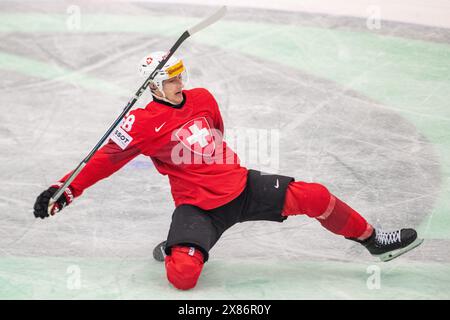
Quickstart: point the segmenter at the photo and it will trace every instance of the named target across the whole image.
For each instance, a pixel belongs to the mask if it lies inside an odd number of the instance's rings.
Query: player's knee
[[[318,217],[322,215],[326,210],[329,204],[330,200],[330,193],[326,187],[321,184],[317,183],[308,183],[307,192],[307,198],[308,200],[306,204],[307,208],[307,215],[311,217]]]
[[[165,257],[165,263],[168,280],[177,288],[183,290],[187,290],[193,288],[195,286],[203,268],[204,261],[202,253],[198,250],[192,247],[180,246],[174,246],[171,250],[171,254]]]

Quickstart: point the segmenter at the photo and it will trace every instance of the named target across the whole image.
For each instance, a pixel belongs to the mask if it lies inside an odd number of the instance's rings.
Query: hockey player
[[[258,172],[241,166],[238,158],[222,138],[224,127],[218,104],[210,92],[202,88],[183,90],[186,70],[182,60],[172,56],[150,85],[153,100],[143,109],[136,109],[130,112],[112,134],[109,142],[99,149],[76,178],[64,192],[57,202],[49,206],[49,200],[70,173],[39,195],[34,206],[34,217],[44,218],[57,213],[79,196],[90,186],[114,173],[139,154],[149,156],[160,174],[168,176],[175,205],[167,240],[154,250],[162,248],[165,254],[164,258],[167,278],[178,289],[189,289],[195,286],[211,249],[219,239],[224,231],[239,222],[258,220],[281,222],[293,215],[306,215],[317,220],[323,227],[336,234],[360,243],[373,255],[384,261],[390,260],[422,243],[414,229],[404,229],[388,232],[377,230],[358,213],[321,184],[296,181],[292,177]],[[155,52],[144,58],[140,65],[140,71],[146,78],[163,58],[164,52]]]

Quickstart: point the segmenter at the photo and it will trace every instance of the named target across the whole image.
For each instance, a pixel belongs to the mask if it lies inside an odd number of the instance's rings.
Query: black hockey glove
[[[50,209],[49,206],[50,198],[56,193],[58,189],[58,185],[52,185],[51,187],[44,191],[38,196],[34,205],[34,213],[35,217],[43,219],[55,214],[73,201],[73,196],[72,191],[69,186]]]

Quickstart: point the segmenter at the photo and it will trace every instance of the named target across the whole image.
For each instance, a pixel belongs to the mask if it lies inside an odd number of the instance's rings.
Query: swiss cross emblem
[[[205,117],[202,117],[191,120],[182,126],[175,134],[177,138],[182,144],[193,152],[200,155],[207,156],[211,156],[214,152],[215,148],[215,144],[211,130],[209,125]]]

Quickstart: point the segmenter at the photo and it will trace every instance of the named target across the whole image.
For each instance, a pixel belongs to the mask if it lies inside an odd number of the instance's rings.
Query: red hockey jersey
[[[210,92],[202,88],[183,90],[184,102],[180,107],[169,106],[161,102],[153,101],[148,104],[145,109],[136,109],[130,112],[113,132],[108,143],[98,150],[72,183],[71,187],[75,197],[81,195],[84,190],[98,181],[109,176],[135,157],[140,154],[149,156],[160,173],[168,176],[175,205],[188,204],[194,205],[206,210],[216,208],[229,202],[235,198],[244,190],[247,179],[247,169],[240,166],[239,159],[222,138],[224,129],[221,115],[216,101]],[[68,174],[59,181],[64,181],[70,175]]]

